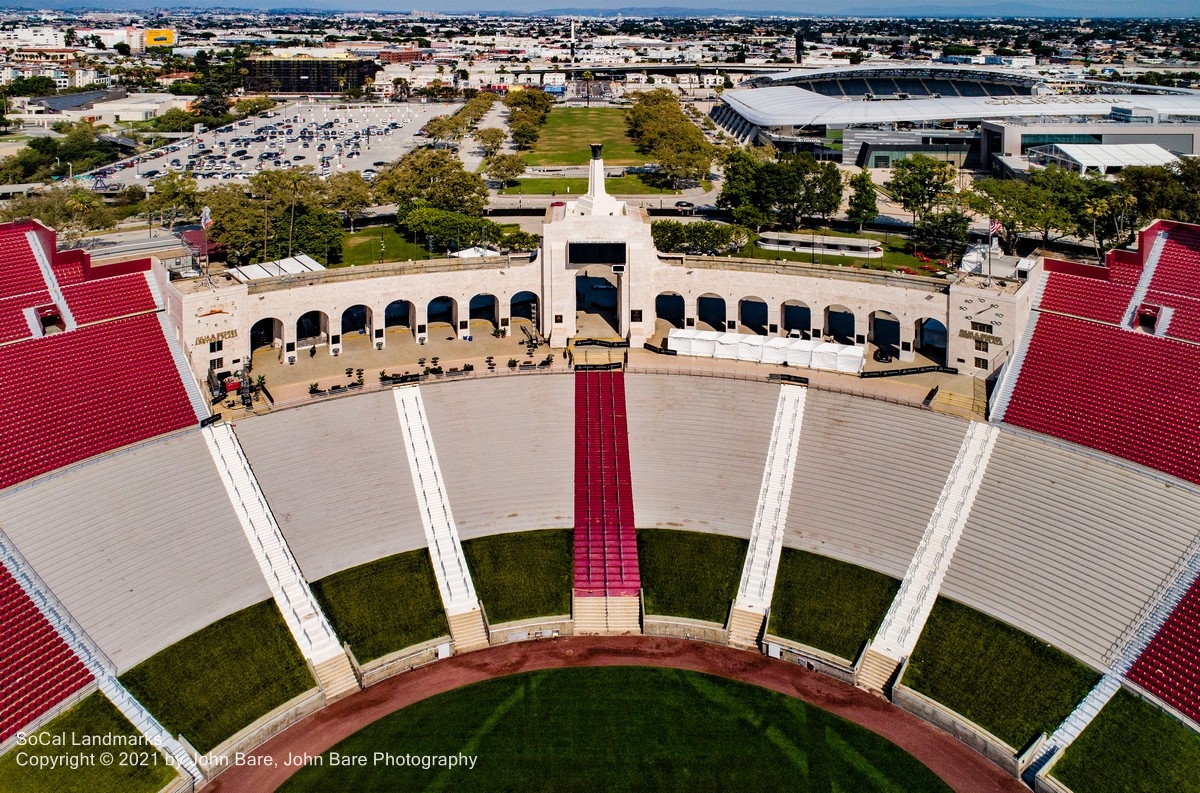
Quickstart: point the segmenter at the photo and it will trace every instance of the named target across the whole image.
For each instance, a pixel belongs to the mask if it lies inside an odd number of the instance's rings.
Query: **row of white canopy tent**
[[[861,373],[864,362],[864,347],[803,339],[684,329],[671,329],[666,346],[680,355],[778,364],[855,374]]]

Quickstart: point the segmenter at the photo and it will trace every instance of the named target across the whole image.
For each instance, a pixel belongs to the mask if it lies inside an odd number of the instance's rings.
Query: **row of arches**
[[[379,336],[390,329],[407,329],[415,335],[425,326],[443,326],[453,332],[469,328],[471,321],[482,321],[499,328],[502,318],[500,300],[494,294],[484,293],[469,298],[464,308],[454,297],[443,295],[426,302],[423,320],[418,316],[417,305],[411,301],[402,299],[394,300],[383,309],[383,326],[376,324],[376,311],[366,304],[357,304],[347,308],[331,321],[330,314],[320,310],[310,310],[299,316],[291,328],[277,317],[265,317],[254,323],[251,329],[251,350],[275,346],[287,337],[286,331],[294,330],[295,345],[300,348],[323,345],[341,336],[359,334]],[[522,291],[509,298],[507,317],[524,319],[536,324],[539,310],[539,298],[534,292]]]
[[[771,323],[768,302],[755,296],[747,296],[738,301],[736,312],[732,318],[725,298],[714,294],[705,294],[698,297],[696,303],[696,315],[691,322],[687,316],[685,298],[677,292],[663,292],[656,297],[655,308],[656,318],[681,329],[688,325],[709,330],[732,330],[741,327],[759,335],[797,333],[805,339],[814,336],[831,338],[841,343],[852,344],[867,342],[883,347],[901,348],[909,334],[902,333],[901,320],[894,314],[883,309],[870,312],[865,339],[856,333],[857,319],[854,311],[847,306],[835,304],[824,307],[820,316],[814,317],[812,307],[800,300],[787,300],[780,304],[777,323]],[[912,348],[944,356],[947,345],[947,328],[938,318],[925,317],[916,320],[912,329]]]

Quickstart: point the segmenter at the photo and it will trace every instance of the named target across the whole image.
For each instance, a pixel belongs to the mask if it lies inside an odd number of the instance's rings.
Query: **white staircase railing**
[[[321,610],[268,505],[232,428],[223,423],[204,428],[202,432],[229,498],[273,597],[290,631],[305,658],[316,664],[343,653],[341,644]]]
[[[1137,309],[1144,301],[1147,294],[1167,239],[1167,232],[1161,230],[1156,236],[1151,248],[1143,263],[1143,268],[1136,286],[1122,319],[1122,325],[1127,328],[1132,327]]]
[[[1038,774],[1045,765],[1057,754],[1065,750],[1084,730],[1121,688],[1121,677],[1106,673],[1097,684],[1076,707],[1048,739],[1039,748],[1025,774],[1027,778]]]
[[[794,471],[802,425],[807,388],[784,384],[781,388],[748,548],[735,605],[739,609],[764,613],[771,603],[780,559],[794,476]]]
[[[477,595],[462,550],[460,538],[451,510],[419,388],[415,385],[393,389],[396,405],[423,527],[425,531],[442,601],[448,614],[455,614],[479,608]]]
[[[204,397],[197,381],[188,363],[187,355],[182,344],[175,336],[174,328],[170,324],[165,311],[159,310],[156,315],[172,357],[173,362],[187,394],[189,401],[198,420],[203,420],[211,414],[210,405]],[[153,283],[153,278],[147,273],[147,280]]]
[[[33,253],[52,300],[58,309],[66,330],[73,330],[78,325],[62,293],[50,261],[54,251],[44,251],[37,233],[29,230],[26,234],[26,239]]]
[[[935,602],[968,518],[999,433],[997,426],[971,421],[954,463],[900,588],[871,644],[871,650],[899,661],[911,654]]]

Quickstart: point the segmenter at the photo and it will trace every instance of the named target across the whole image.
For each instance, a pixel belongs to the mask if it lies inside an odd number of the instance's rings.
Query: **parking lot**
[[[171,171],[192,172],[199,181],[245,180],[260,170],[311,166],[322,176],[357,169],[370,179],[377,170],[427,141],[416,134],[431,117],[455,112],[457,105],[441,103],[398,103],[364,106],[335,103],[295,103],[197,135],[93,171],[96,189],[116,189],[132,184],[147,185]]]

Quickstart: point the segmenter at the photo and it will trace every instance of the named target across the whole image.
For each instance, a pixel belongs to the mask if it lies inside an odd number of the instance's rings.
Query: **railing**
[[[296,274],[290,274],[252,281],[247,284],[249,294],[257,294],[288,289],[301,285],[327,284],[381,277],[502,269],[529,265],[536,257],[529,254],[510,254],[505,256],[468,259],[439,259],[384,263],[332,269]]]
[[[949,281],[936,281],[932,278],[887,271],[876,271],[844,266],[799,262],[781,259],[771,260],[738,258],[708,257],[661,253],[657,256],[661,262],[673,266],[714,270],[728,270],[776,275],[802,276],[877,284],[889,287],[902,287],[940,294],[946,292],[949,286]]]

